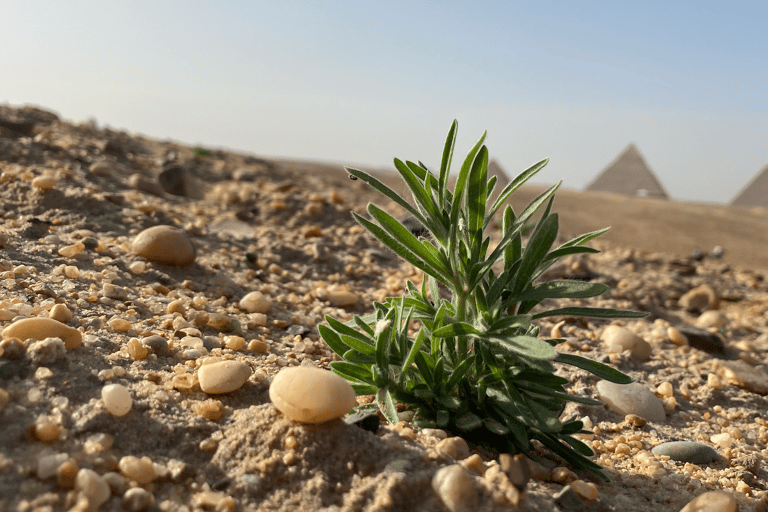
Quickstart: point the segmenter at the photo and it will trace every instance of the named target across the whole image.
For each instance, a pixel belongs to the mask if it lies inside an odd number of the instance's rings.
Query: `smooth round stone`
[[[327,299],[333,306],[340,307],[345,307],[352,306],[357,303],[359,296],[355,293],[350,291],[344,290],[332,290],[327,292]]]
[[[64,342],[67,349],[71,350],[82,344],[82,333],[76,329],[70,327],[56,320],[49,318],[36,317],[20,319],[5,327],[2,332],[2,339],[17,338],[23,340],[32,338],[38,340],[43,340],[47,338],[60,338]]]
[[[194,262],[196,255],[196,250],[190,239],[183,230],[169,225],[160,225],[146,229],[138,234],[132,244],[132,252],[137,255],[155,263],[172,266],[188,266]]]
[[[617,348],[616,352],[620,352],[624,350],[632,349],[637,342],[641,338],[632,331],[630,329],[616,325],[610,325],[606,327],[601,335],[601,339],[609,348],[613,347]]]
[[[245,295],[239,302],[239,307],[249,313],[268,313],[271,307],[271,300],[260,292],[258,291],[254,291]]]
[[[736,512],[738,508],[736,500],[731,493],[724,491],[709,491],[698,496],[683,507],[679,512]]]
[[[727,317],[721,312],[717,310],[709,310],[702,313],[696,320],[696,324],[701,327],[712,327],[721,328],[725,326],[728,322]]]
[[[624,416],[628,414],[634,414],[648,421],[655,422],[664,422],[666,418],[664,406],[660,399],[652,392],[637,382],[625,385],[613,383],[602,379],[597,384],[597,391],[600,399],[612,410]]]
[[[202,391],[211,394],[218,394],[231,392],[241,387],[247,381],[251,374],[251,369],[247,364],[241,361],[227,360],[203,365],[198,371],[198,378]]]
[[[752,366],[744,361],[719,361],[723,374],[727,381],[747,390],[763,395],[768,395],[768,373],[758,368]]]
[[[274,378],[269,390],[270,399],[278,410],[291,420],[304,423],[320,423],[341,417],[356,406],[355,394],[349,382],[332,372],[313,367],[300,366],[282,369]]]
[[[129,390],[125,387],[119,384],[110,384],[102,388],[102,398],[106,408],[109,413],[114,416],[124,416],[132,409],[132,399]]]
[[[478,493],[473,477],[460,465],[456,464],[443,467],[436,471],[431,481],[432,489],[449,511],[454,512],[462,512],[476,509]]]
[[[664,443],[654,447],[651,451],[654,455],[663,456],[668,456],[673,460],[680,462],[687,462],[695,464],[705,464],[715,462],[719,457],[715,449],[708,445],[702,443],[686,441],[674,441]]]
[[[83,494],[88,500],[89,510],[97,510],[102,504],[108,500],[111,494],[111,490],[106,480],[92,469],[83,468],[78,471],[75,483],[75,490]]]

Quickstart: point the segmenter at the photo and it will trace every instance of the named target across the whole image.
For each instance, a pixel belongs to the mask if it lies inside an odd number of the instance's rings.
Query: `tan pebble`
[[[106,159],[101,159],[90,165],[89,169],[91,173],[95,175],[108,177],[112,175],[113,164],[110,160]]]
[[[125,387],[119,384],[111,384],[103,387],[101,393],[104,404],[107,410],[111,415],[120,417],[125,415],[132,409],[132,399],[129,390]]]
[[[193,409],[198,415],[212,421],[218,421],[223,416],[224,410],[224,406],[222,402],[218,400],[207,400],[194,405]]]
[[[725,326],[728,321],[726,316],[721,312],[717,310],[709,310],[704,312],[698,317],[696,321],[696,325],[703,327],[710,327],[721,328]]]
[[[346,307],[354,305],[358,300],[359,298],[357,294],[353,292],[345,290],[329,290],[326,294],[326,298],[333,306],[340,307]]]
[[[252,328],[260,326],[261,327],[267,327],[267,318],[266,314],[260,313],[255,313],[250,315],[249,314],[248,328]]]
[[[147,490],[140,487],[134,487],[125,491],[122,498],[122,507],[129,512],[140,512],[145,511],[154,507],[155,501],[154,495]]]
[[[713,288],[708,285],[704,284],[692,289],[679,298],[678,303],[678,307],[691,311],[702,311],[719,308],[719,300]]]
[[[737,512],[737,502],[732,494],[727,491],[708,491],[696,497],[682,508],[680,512]]]
[[[271,307],[271,300],[259,291],[252,291],[244,296],[239,302],[239,308],[249,313],[266,313],[270,311]]]
[[[673,327],[669,327],[667,330],[667,335],[671,342],[678,346],[688,346],[688,341],[686,336],[680,332],[677,328]]]
[[[65,490],[71,489],[75,486],[77,475],[79,471],[79,468],[74,461],[68,460],[60,465],[57,469],[56,474],[56,478],[58,487]]]
[[[80,271],[78,267],[72,265],[68,265],[64,267],[64,273],[67,277],[71,279],[75,279],[79,278],[80,274]]]
[[[54,176],[50,175],[44,175],[34,178],[32,181],[32,185],[37,188],[43,190],[48,190],[54,188],[57,184],[57,180]]]
[[[594,483],[590,482],[586,482],[582,480],[578,479],[570,482],[571,489],[581,498],[589,501],[593,501],[598,499],[599,495],[598,489]]]
[[[171,314],[178,313],[184,315],[186,312],[186,308],[183,301],[180,298],[169,303],[166,308],[166,313]]]
[[[224,342],[225,347],[231,350],[240,351],[245,345],[245,339],[240,336],[226,336]]]
[[[140,361],[146,358],[150,350],[144,345],[136,338],[132,338],[127,345],[127,350],[132,359],[136,361]]]
[[[50,318],[35,317],[31,318],[20,319],[5,327],[2,332],[2,339],[17,338],[24,340],[31,338],[38,340],[54,337],[63,340],[67,349],[71,350],[82,344],[82,333],[76,329],[69,327],[58,321]]]
[[[278,410],[291,420],[304,423],[320,423],[340,417],[356,406],[356,399],[354,391],[349,382],[332,372],[313,367],[297,366],[282,369],[274,378],[270,386],[269,393],[270,399]]]
[[[449,511],[454,512],[460,512],[476,510],[478,491],[473,477],[460,465],[456,464],[443,467],[436,471],[431,481],[432,489]]]
[[[39,457],[37,463],[37,470],[36,474],[39,479],[44,480],[55,475],[58,467],[69,459],[69,454],[65,453],[53,453],[55,454],[46,455]]]
[[[707,374],[707,385],[712,388],[718,390],[723,390],[723,385],[721,377],[718,375],[713,373]]]
[[[61,426],[46,417],[42,417],[35,423],[35,435],[41,442],[48,443],[55,443],[60,437],[63,430]]]
[[[240,325],[236,318],[230,316],[225,314],[215,313],[209,313],[207,325],[220,331],[228,332],[240,330]]]
[[[202,366],[197,373],[200,386],[203,392],[214,394],[227,393],[242,387],[251,375],[251,369],[249,365],[241,361],[221,361]]]
[[[646,425],[647,421],[643,418],[634,414],[627,414],[625,417],[625,421],[634,427],[641,427]]]
[[[255,339],[248,343],[248,349],[252,351],[257,353],[264,354],[269,351],[269,345],[263,341]]]
[[[153,460],[146,456],[139,458],[135,456],[123,456],[118,463],[118,468],[123,475],[141,485],[147,484],[156,478]]]
[[[111,329],[117,332],[129,332],[132,326],[131,323],[127,320],[120,318],[115,317],[111,319],[107,322]]]
[[[562,466],[558,466],[553,469],[550,476],[551,481],[565,485],[570,483],[578,479],[577,475],[574,472],[567,468]]]
[[[166,225],[160,225],[146,229],[138,234],[133,241],[131,248],[133,253],[146,259],[160,264],[174,266],[188,266],[194,262],[196,254],[195,247],[185,232],[178,228]]]
[[[180,374],[174,376],[171,381],[172,387],[180,391],[191,391],[195,386],[199,384],[197,374]]]
[[[78,471],[75,483],[75,490],[81,493],[88,501],[89,509],[96,511],[105,502],[110,498],[111,491],[107,481],[92,469],[83,468]]]
[[[641,361],[646,361],[650,359],[653,351],[652,346],[648,342],[641,338],[639,338],[633,347],[630,349],[631,355],[634,359]]]
[[[629,329],[616,325],[609,325],[604,330],[600,337],[609,352],[621,352],[632,348],[641,338]]]
[[[499,457],[500,466],[502,471],[506,474],[510,482],[520,491],[524,490],[526,486],[532,477],[531,467],[529,463],[530,460],[523,454],[517,454],[513,456],[503,452]]]
[[[64,257],[71,258],[81,253],[85,248],[84,243],[78,243],[66,246],[61,248],[57,251],[59,255]]]
[[[50,309],[49,317],[60,322],[65,323],[69,322],[73,318],[73,314],[65,304],[56,304]]]
[[[437,444],[437,448],[441,450],[452,457],[454,460],[459,461],[466,459],[470,454],[469,446],[463,438],[456,436],[444,439]]]
[[[726,432],[721,432],[723,433],[713,435],[710,437],[710,441],[721,448],[725,449],[731,447],[733,443],[733,439],[731,438],[730,434]]]
[[[658,385],[656,389],[656,393],[657,393],[663,397],[669,397],[673,396],[673,387],[671,383],[664,381]]]
[[[23,357],[27,350],[22,340],[18,338],[8,338],[0,341],[0,351],[5,358],[11,360],[18,360]]]

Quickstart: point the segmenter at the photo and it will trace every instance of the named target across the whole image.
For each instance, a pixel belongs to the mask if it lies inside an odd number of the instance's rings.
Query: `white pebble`
[[[206,393],[213,394],[227,393],[238,389],[247,381],[251,374],[251,369],[249,365],[241,361],[227,360],[203,365],[198,371],[198,377],[201,389]]]
[[[69,454],[65,453],[57,453],[51,455],[43,456],[38,459],[37,473],[37,477],[42,480],[46,479],[55,475],[59,466],[68,460],[69,460]]]
[[[269,396],[276,408],[290,419],[304,423],[319,423],[340,417],[350,411],[356,404],[355,393],[348,381],[329,371],[307,366],[298,366],[283,369],[274,378],[269,390]]]
[[[249,313],[268,313],[271,307],[271,300],[259,291],[254,291],[247,294],[239,301],[239,308]]]
[[[102,398],[107,411],[114,416],[124,416],[132,409],[132,399],[127,388],[119,384],[110,384],[102,388]]]
[[[90,510],[97,510],[102,504],[108,500],[111,494],[110,488],[106,480],[91,469],[83,468],[78,471],[75,483],[75,490],[80,492],[83,496],[87,498]]]
[[[648,421],[659,423],[666,420],[666,416],[663,403],[649,390],[637,382],[624,385],[614,383],[604,380],[597,382],[598,396],[610,409],[624,416],[628,414],[634,414]]]
[[[679,512],[737,512],[737,504],[735,499],[731,493],[719,490],[706,492],[696,497],[682,508]]]
[[[473,478],[461,465],[455,464],[438,469],[434,475],[431,483],[433,490],[447,508],[452,512],[460,512],[476,510],[477,494],[477,489]]]

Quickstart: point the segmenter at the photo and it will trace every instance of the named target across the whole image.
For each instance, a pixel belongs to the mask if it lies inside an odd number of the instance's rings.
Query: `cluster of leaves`
[[[399,401],[415,411],[414,423],[423,427],[439,427],[499,450],[535,455],[532,439],[539,441],[575,468],[600,473],[600,466],[589,459],[591,449],[572,435],[584,431],[581,420],[560,420],[567,401],[599,406],[600,402],[566,393],[567,379],[556,375],[554,363],[576,366],[615,383],[630,383],[632,379],[615,369],[589,359],[554,350],[563,339],[540,339],[536,319],[560,315],[610,318],[644,316],[636,312],[583,307],[533,310],[546,299],[595,297],[608,289],[605,284],[568,280],[537,282],[547,268],[569,254],[598,252],[584,245],[607,230],[588,233],[552,249],[558,233],[558,214],[550,212],[557,184],[536,198],[518,216],[509,204],[503,210],[500,242],[492,250],[487,232],[495,215],[519,187],[546,165],[547,159],[537,163],[512,180],[491,203],[497,177],[487,178],[488,154],[483,135],[467,155],[451,192],[449,188],[449,174],[457,131],[455,120],[448,134],[438,177],[420,163],[395,161],[395,166],[413,195],[413,205],[371,175],[348,167],[351,176],[362,180],[404,208],[430,232],[428,237],[417,237],[399,221],[374,204],[367,205],[370,220],[353,212],[355,219],[389,248],[425,273],[419,286],[407,280],[407,295],[375,302],[372,314],[343,323],[329,316],[319,330],[326,343],[344,360],[331,363],[334,372],[349,380],[358,394],[377,396],[374,404],[392,424],[398,421],[396,405]],[[526,246],[522,234],[532,226]],[[543,207],[539,221],[531,218]]]

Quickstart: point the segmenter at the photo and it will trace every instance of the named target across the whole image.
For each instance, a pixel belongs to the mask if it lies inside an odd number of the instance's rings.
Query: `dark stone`
[[[168,165],[157,177],[158,182],[164,191],[170,194],[178,196],[187,196],[187,184],[188,180],[187,171],[182,167],[178,165]]]
[[[227,478],[222,478],[211,484],[211,488],[216,491],[222,491],[226,489],[230,484],[230,480]]]
[[[676,328],[687,337],[689,346],[712,354],[724,356],[726,355],[724,342],[718,335],[701,328],[685,325],[681,325]]]
[[[141,341],[144,346],[152,350],[152,352],[158,357],[167,357],[170,355],[170,351],[167,340],[161,336],[157,335],[153,335],[143,339]]]
[[[377,413],[371,412],[359,411],[344,418],[345,423],[352,425],[353,424],[365,430],[375,433],[377,432],[381,421]]]
[[[87,249],[91,251],[95,250],[98,246],[99,242],[96,238],[92,237],[86,237],[81,240],[81,242],[85,247]]]

